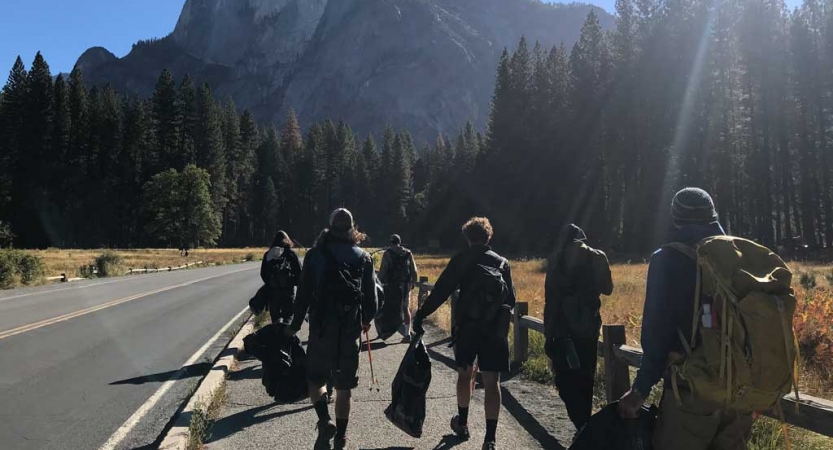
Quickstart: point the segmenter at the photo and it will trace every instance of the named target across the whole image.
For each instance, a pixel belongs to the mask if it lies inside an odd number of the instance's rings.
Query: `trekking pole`
[[[371,345],[369,337],[369,331],[364,331],[365,336],[365,340],[367,347],[370,367],[371,375],[371,385],[370,389],[372,392],[374,385],[378,393],[380,390],[378,382],[375,376],[373,365]]]

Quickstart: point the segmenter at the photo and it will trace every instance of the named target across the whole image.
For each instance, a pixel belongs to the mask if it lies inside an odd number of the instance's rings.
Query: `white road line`
[[[250,309],[246,307],[222,328],[192,356],[183,364],[179,372],[171,379],[167,381],[115,432],[99,450],[114,450],[127,436],[135,427],[172,387],[177,382],[184,372],[184,368],[194,364],[201,359],[204,353],[230,328]]]
[[[34,292],[23,294],[14,295],[6,297],[0,297],[0,303],[10,300],[40,295],[46,295],[66,291],[86,289],[121,282],[142,280],[145,278],[141,276],[125,276],[118,279],[85,285],[77,286]]]
[[[128,302],[164,292],[195,284],[204,281],[256,269],[253,267],[203,278],[138,294],[127,297],[117,299],[95,306],[56,317],[25,325],[8,330],[0,332],[0,340],[5,339],[23,333],[31,331],[58,323],[63,322],[102,310]]]

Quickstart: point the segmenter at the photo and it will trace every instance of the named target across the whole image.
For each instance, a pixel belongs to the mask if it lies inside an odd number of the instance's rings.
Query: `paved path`
[[[155,448],[155,441],[227,342],[229,336],[218,336],[218,331],[230,324],[231,330],[245,318],[241,313],[260,284],[257,263],[90,281],[0,292],[0,449],[99,449],[109,441],[113,449]],[[132,416],[136,425],[126,428],[122,427]],[[110,439],[119,429],[118,439]],[[214,345],[205,345],[216,338]]]
[[[381,391],[369,390],[369,366],[366,353],[362,353],[360,363],[360,387],[354,391],[353,406],[348,434],[351,449],[374,450],[437,449],[480,449],[485,432],[485,420],[483,414],[483,391],[479,388],[470,407],[471,442],[461,443],[451,436],[449,420],[456,411],[455,383],[457,374],[446,365],[451,352],[441,343],[446,341],[441,333],[434,330],[425,338],[432,350],[433,364],[433,379],[428,395],[428,414],[422,440],[413,439],[396,428],[385,419],[383,411],[390,401],[390,385],[407,348],[406,344],[397,344],[398,337],[391,338],[389,346],[374,340],[373,360]],[[314,427],[316,415],[307,402],[284,405],[274,403],[260,384],[261,366],[259,361],[245,358],[230,375],[227,387],[227,398],[207,447],[211,450],[312,449],[316,435]],[[498,448],[515,450],[544,448],[553,449],[564,448],[538,424],[522,426],[514,416],[503,409],[498,432]],[[558,417],[563,427],[567,415],[562,412]],[[516,401],[504,395],[504,404]],[[560,434],[572,435],[571,429]],[[306,326],[302,332],[302,340],[306,332]],[[540,389],[534,395],[541,396]]]

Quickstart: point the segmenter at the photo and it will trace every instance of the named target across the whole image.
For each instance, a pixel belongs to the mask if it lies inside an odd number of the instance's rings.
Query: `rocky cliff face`
[[[138,44],[131,53],[122,59],[108,58],[101,48],[80,60],[88,80],[95,83],[111,82],[117,87],[146,95],[152,92],[157,74],[166,67],[179,77],[189,72],[195,79],[209,81],[217,94],[233,96],[238,105],[251,110],[262,121],[280,121],[288,108],[295,108],[304,127],[322,118],[345,119],[361,132],[377,132],[386,124],[411,130],[418,139],[431,140],[439,133],[453,133],[468,119],[483,128],[487,120],[497,61],[504,47],[514,48],[522,34],[547,46],[562,42],[570,46],[578,38],[581,25],[591,7],[583,5],[551,6],[532,0],[187,0],[174,32],[163,40]],[[599,9],[603,25],[612,26],[612,18]]]

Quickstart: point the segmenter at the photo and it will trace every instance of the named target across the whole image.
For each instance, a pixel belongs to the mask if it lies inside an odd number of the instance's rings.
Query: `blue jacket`
[[[693,300],[696,284],[696,264],[692,259],[673,249],[660,249],[652,255],[649,265],[646,296],[643,315],[641,341],[643,356],[633,387],[646,399],[653,388],[663,376],[666,371],[670,352],[685,353],[677,332],[678,327],[685,336],[690,336],[693,318]],[[672,232],[669,242],[678,242],[693,246],[705,238],[726,234],[718,222],[708,225],[689,225]]]
[[[295,303],[295,313],[291,327],[296,331],[300,329],[308,311],[312,314],[319,313],[318,295],[323,284],[327,262],[321,248],[317,246],[309,251],[305,258],[300,282]],[[368,323],[375,317],[377,310],[377,294],[375,280],[375,274],[372,259],[365,251],[351,242],[328,236],[322,245],[326,245],[338,261],[350,264],[363,260],[364,268],[362,284],[363,295],[362,304],[362,322]]]

